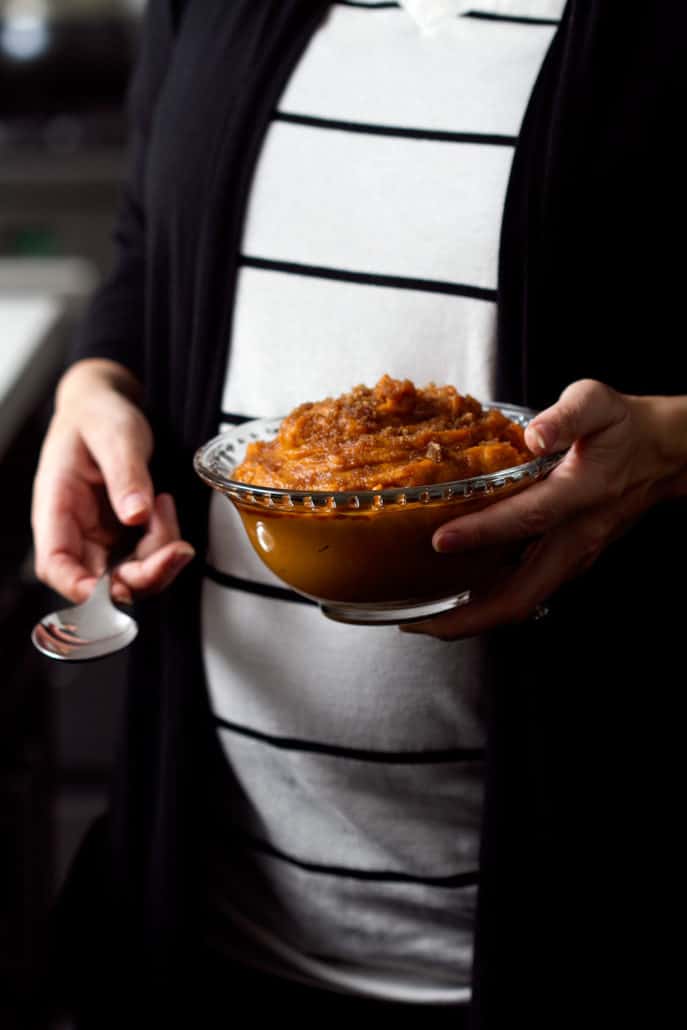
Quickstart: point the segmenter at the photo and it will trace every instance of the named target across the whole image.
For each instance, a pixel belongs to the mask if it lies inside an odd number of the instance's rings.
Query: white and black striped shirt
[[[217,494],[212,500],[208,570],[203,597],[204,656],[213,713],[236,786],[215,828],[217,844],[209,882],[208,937],[212,946],[251,964],[334,989],[420,1003],[468,1000],[482,796],[483,725],[478,640],[448,645],[382,628],[351,627],[329,622],[313,606],[287,591],[255,557],[229,504]],[[249,203],[220,425],[243,417],[284,414],[297,404],[340,392],[383,375],[454,383],[460,391],[492,400],[498,233],[513,151],[528,98],[564,5],[563,0],[493,0],[478,12],[465,2],[458,14],[426,33],[409,13],[432,13],[432,0],[408,0],[408,10],[391,3],[334,3],[286,87],[263,144]]]

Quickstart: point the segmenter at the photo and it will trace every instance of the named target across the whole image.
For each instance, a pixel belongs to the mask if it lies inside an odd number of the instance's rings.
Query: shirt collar
[[[420,27],[426,30],[434,28],[468,10],[472,5],[469,1],[463,0],[399,0],[400,5],[407,11]]]
[[[397,0],[400,4],[417,23],[422,28],[426,30],[433,29],[467,11],[477,9],[491,14],[543,18],[560,19],[566,0]]]

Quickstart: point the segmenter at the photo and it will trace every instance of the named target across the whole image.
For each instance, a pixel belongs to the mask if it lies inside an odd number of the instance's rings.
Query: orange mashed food
[[[297,407],[283,421],[273,441],[250,443],[243,462],[235,469],[232,478],[244,483],[276,489],[331,491],[370,490],[428,485],[491,473],[522,464],[533,458],[524,441],[523,429],[495,409],[486,410],[470,395],[460,395],[454,387],[431,384],[419,389],[409,380],[396,380],[385,374],[373,389],[363,385],[355,386],[350,393]]]

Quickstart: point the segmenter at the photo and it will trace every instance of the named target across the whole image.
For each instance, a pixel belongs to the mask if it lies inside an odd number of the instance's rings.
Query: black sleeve
[[[85,358],[107,358],[127,366],[139,379],[143,379],[143,342],[146,278],[145,262],[146,244],[146,222],[144,198],[144,186],[147,146],[158,95],[170,59],[174,36],[174,0],[149,0],[142,29],[136,65],[129,88],[127,101],[129,129],[127,173],[123,184],[113,237],[115,251],[112,269],[95,293],[75,336],[69,358],[69,364]]]

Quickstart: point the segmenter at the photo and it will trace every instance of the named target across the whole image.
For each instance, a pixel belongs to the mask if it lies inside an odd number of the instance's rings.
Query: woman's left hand
[[[502,625],[521,622],[531,617],[561,585],[589,568],[606,547],[657,501],[687,493],[687,397],[646,397],[621,394],[596,380],[581,380],[567,387],[556,404],[537,415],[527,427],[525,435],[528,447],[538,456],[570,448],[560,464],[541,482],[480,512],[460,517],[441,526],[433,536],[433,546],[438,552],[455,553],[513,541],[530,541],[518,567],[508,578],[483,596],[475,595],[467,606],[428,621],[404,627],[405,632],[418,632],[449,640],[475,635]]]

